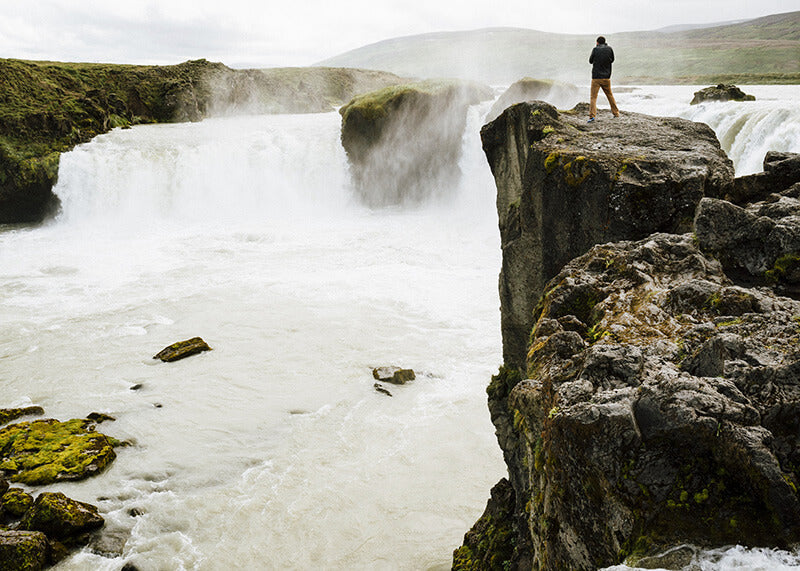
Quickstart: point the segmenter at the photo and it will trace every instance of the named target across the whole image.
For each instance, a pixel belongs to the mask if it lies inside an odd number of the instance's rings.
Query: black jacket
[[[612,71],[612,63],[614,60],[614,53],[612,48],[607,44],[600,44],[593,49],[589,59],[589,63],[593,64],[592,75],[592,79],[607,79],[611,77]]]

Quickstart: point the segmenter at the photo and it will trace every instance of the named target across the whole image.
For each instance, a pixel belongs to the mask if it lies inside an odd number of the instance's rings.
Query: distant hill
[[[608,35],[609,44],[614,48],[617,59],[614,69],[615,83],[684,83],[701,84],[731,81],[738,83],[800,83],[800,11],[773,15],[747,21],[700,28],[689,26],[645,32],[632,32]],[[353,67],[383,70],[410,77],[462,77],[495,84],[508,84],[523,77],[549,78],[580,84],[588,83],[588,58],[596,36],[558,34],[519,28],[491,28],[470,31],[434,33],[390,39],[353,50],[323,61],[317,65]]]

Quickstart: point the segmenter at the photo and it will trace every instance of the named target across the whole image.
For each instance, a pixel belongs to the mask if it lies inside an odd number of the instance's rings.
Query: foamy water
[[[128,560],[141,569],[449,569],[452,551],[483,510],[491,486],[506,473],[486,405],[485,386],[502,361],[497,286],[500,257],[493,182],[477,136],[487,106],[472,109],[464,139],[463,180],[457,196],[412,209],[366,210],[352,199],[337,114],[229,118],[182,125],[145,126],[111,132],[63,156],[57,189],[65,210],[59,219],[41,228],[0,230],[0,369],[4,406],[34,403],[61,420],[102,411],[118,419],[100,426],[103,432],[132,443],[103,474],[87,481],[46,487],[99,506],[123,553],[102,555],[85,548],[58,565],[58,569],[120,569]],[[688,108],[692,88],[648,88],[618,97],[621,108],[660,114],[704,114],[721,122],[745,108]],[[215,350],[174,364],[160,364],[149,358],[168,343],[200,334]],[[372,366],[399,365],[416,369],[419,378],[405,387],[389,387],[391,398],[373,390]],[[740,550],[723,556],[797,564],[796,555]],[[741,142],[737,170],[745,169],[778,129],[770,127],[764,144]],[[800,151],[793,106],[785,130],[788,150]],[[762,88],[779,102],[760,104],[758,114],[785,104],[783,88]],[[708,553],[703,561],[716,566],[721,556]]]

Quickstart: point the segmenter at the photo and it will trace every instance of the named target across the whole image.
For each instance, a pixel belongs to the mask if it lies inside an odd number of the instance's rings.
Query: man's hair
[[[599,36],[596,41],[598,45],[599,44],[605,44],[606,42],[606,41],[605,37],[601,36]]]

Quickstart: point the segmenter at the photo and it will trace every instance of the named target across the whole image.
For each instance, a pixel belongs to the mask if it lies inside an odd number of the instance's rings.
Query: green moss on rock
[[[46,536],[41,532],[20,531],[0,530],[0,571],[37,571],[46,567],[48,544]]]
[[[64,541],[69,541],[76,536],[103,526],[105,520],[98,514],[98,510],[95,506],[74,500],[60,493],[43,493],[39,495],[31,508],[20,521],[20,529],[43,532],[49,537]]]
[[[20,488],[10,488],[0,499],[0,509],[7,514],[13,517],[22,517],[25,513],[32,505],[35,502],[32,496]]]
[[[17,423],[0,430],[0,469],[11,481],[20,482],[30,485],[42,485],[65,480],[80,480],[99,473],[116,457],[111,439],[102,434],[94,431],[94,422],[84,419],[74,419],[63,423],[53,419],[46,419],[37,421]]]
[[[38,406],[28,406],[30,407],[25,407],[5,409],[0,409],[0,425],[6,424],[11,421],[24,416],[31,415],[40,415],[44,414],[43,408]]]

